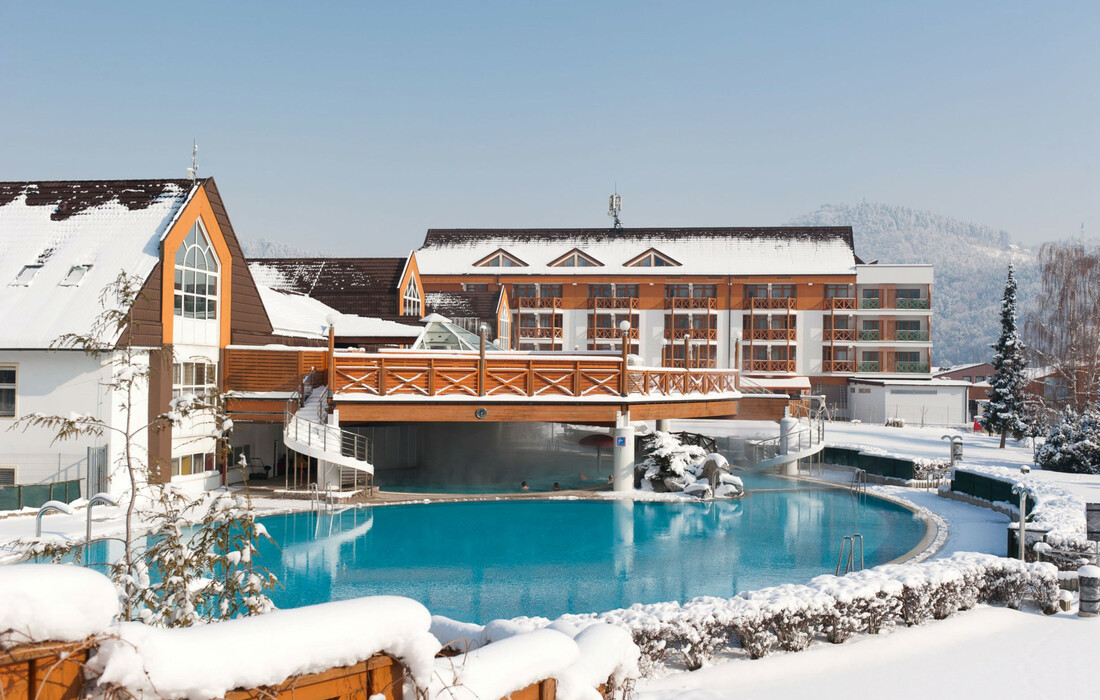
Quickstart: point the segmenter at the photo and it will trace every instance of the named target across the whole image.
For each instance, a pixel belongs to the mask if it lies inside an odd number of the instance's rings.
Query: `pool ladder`
[[[851,485],[851,489],[854,493],[861,494],[866,494],[867,490],[867,472],[863,469],[854,469]]]
[[[843,537],[837,564],[835,575],[839,576],[842,572],[842,567],[845,574],[850,572],[863,570],[864,566],[864,548],[863,537],[859,532],[852,535],[846,535]],[[855,560],[856,546],[857,539],[859,546],[858,568],[856,568],[857,561]],[[844,558],[847,552],[847,559]]]
[[[324,510],[330,512],[334,511],[336,506],[336,502],[331,491],[327,489],[323,491],[319,489],[317,483],[310,483],[310,490],[311,511],[317,511]]]

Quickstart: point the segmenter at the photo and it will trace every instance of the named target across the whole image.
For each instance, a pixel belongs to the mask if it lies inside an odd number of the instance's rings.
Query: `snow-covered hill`
[[[301,248],[284,242],[261,238],[257,239],[251,239],[240,237],[240,241],[246,258],[277,258],[318,257],[319,253]]]
[[[905,207],[872,203],[827,205],[789,223],[804,225],[849,225],[853,227],[857,254],[865,261],[879,260],[884,263],[932,263],[935,267],[932,328],[934,365],[947,365],[988,360],[993,352],[989,348],[999,332],[999,306],[1009,262],[1016,262],[1022,311],[1030,305],[1038,276],[1032,253],[1013,244],[1007,232]]]

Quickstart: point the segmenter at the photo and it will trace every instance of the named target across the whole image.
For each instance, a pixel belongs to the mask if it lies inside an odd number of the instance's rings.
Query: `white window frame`
[[[82,264],[80,265],[73,265],[59,284],[59,286],[78,287],[91,267],[91,264]],[[79,272],[75,279],[70,280],[74,274]]]
[[[24,265],[17,274],[16,278],[9,284],[12,286],[29,286],[33,281],[43,266],[42,264],[34,264]]]
[[[410,276],[409,281],[403,292],[402,315],[415,315],[419,317],[423,311],[422,302],[415,276]]]
[[[193,360],[193,361],[173,363],[173,381],[172,390],[173,398],[177,398],[185,394],[189,394],[199,397],[205,397],[213,390],[217,390],[217,364],[208,360]],[[203,366],[204,380],[201,384],[193,380],[197,366]],[[191,366],[192,382],[185,382],[188,366]]]
[[[5,391],[10,390],[13,396],[12,407],[12,414],[8,415],[0,414],[0,420],[10,419],[11,420],[17,419],[19,415],[18,394],[19,364],[7,363],[0,364],[0,369],[9,370],[13,371],[15,376],[13,382],[9,383],[5,382],[0,384],[0,389]]]
[[[177,317],[195,320],[217,320],[219,316],[221,282],[220,278],[221,262],[218,258],[212,241],[201,218],[197,218],[185,239],[177,250],[173,265],[174,275],[173,314]],[[213,269],[203,266],[186,264],[186,260],[192,250],[202,254],[204,261],[212,261]],[[187,290],[188,277],[196,280],[198,275],[203,275],[206,281],[202,292]],[[188,242],[196,231],[201,235],[201,239],[192,244]],[[197,302],[201,299],[203,303],[202,316],[197,313]],[[189,298],[192,302],[192,309],[189,316],[186,306]],[[208,290],[212,280],[214,287],[213,295]],[[213,301],[213,313],[209,310]]]

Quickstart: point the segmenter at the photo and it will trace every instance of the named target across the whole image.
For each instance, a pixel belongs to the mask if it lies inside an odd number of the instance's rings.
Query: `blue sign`
[[[616,436],[615,439],[615,447],[626,447],[626,436]]]

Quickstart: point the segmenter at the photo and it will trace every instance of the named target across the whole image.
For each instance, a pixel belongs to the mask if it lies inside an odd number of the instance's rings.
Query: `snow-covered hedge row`
[[[1025,476],[1018,469],[967,464],[963,470],[1014,485],[1022,485],[1029,490],[1035,503],[1028,520],[1028,528],[1047,531],[1044,540],[1051,546],[1083,549],[1087,547],[1085,511],[1085,504],[1082,499],[1063,488],[1046,480],[1033,475]],[[1018,503],[1004,503],[1007,509],[1018,515]],[[964,468],[956,466],[956,471]]]
[[[777,648],[789,651],[802,650],[818,637],[837,644],[862,631],[873,634],[896,624],[919,625],[930,619],[941,619],[982,602],[1018,608],[1025,599],[1033,600],[1047,615],[1056,611],[1059,591],[1056,567],[1046,563],[1026,563],[985,554],[963,553],[945,559],[915,564],[889,565],[841,576],[819,576],[805,585],[784,585],[740,594],[730,599],[700,597],[682,605],[676,602],[641,605],[592,616],[566,616],[561,619],[596,619],[629,628],[642,653],[642,673],[647,674],[666,661],[680,661],[690,669],[698,668],[724,648],[740,647],[752,658],[761,658]]]

